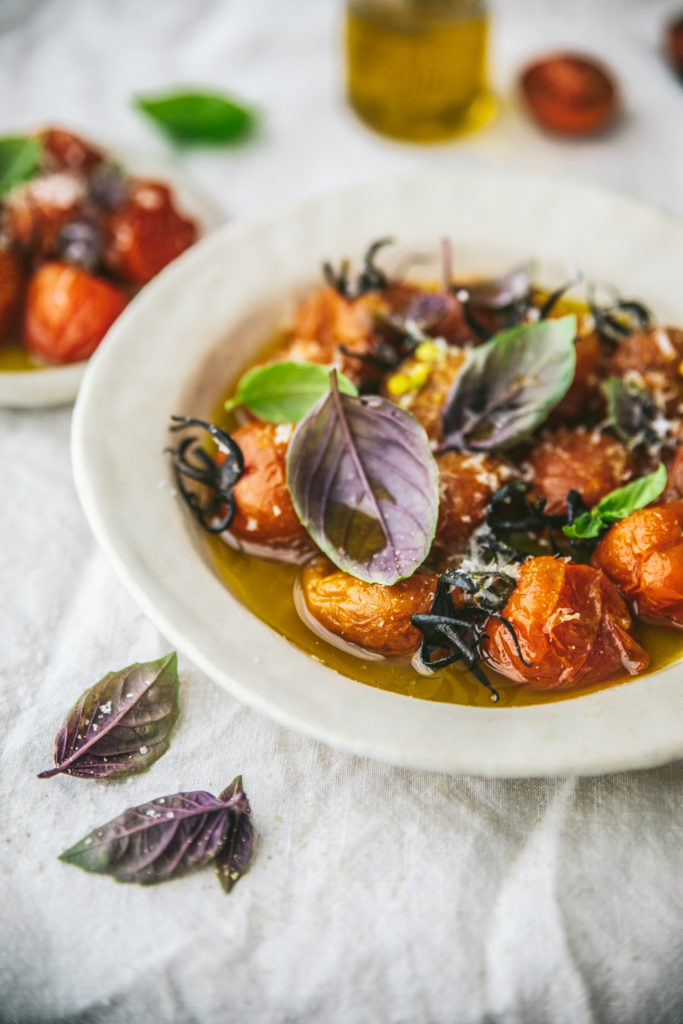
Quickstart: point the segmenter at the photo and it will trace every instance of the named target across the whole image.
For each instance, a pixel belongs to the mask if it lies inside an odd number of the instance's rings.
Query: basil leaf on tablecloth
[[[412,574],[428,555],[436,527],[438,508],[438,470],[424,430],[413,416],[386,400],[376,396],[356,397],[340,393],[335,370],[330,373],[331,390],[296,427],[287,451],[287,482],[298,516],[315,542],[339,568],[367,582],[389,585]]]
[[[134,97],[134,104],[176,141],[183,143],[227,143],[239,141],[248,135],[255,127],[257,119],[256,112],[219,93],[196,91],[178,91],[160,95]]]
[[[214,861],[214,869],[220,883],[228,894],[247,869],[253,852],[253,826],[251,822],[249,802],[242,788],[242,777],[238,776],[220,795],[219,799],[227,803],[235,801],[231,811],[230,823],[225,840]]]
[[[319,399],[329,391],[330,380],[329,376],[330,368],[312,363],[283,361],[250,369],[239,380],[235,396],[226,402],[225,407],[229,410],[241,405],[245,406],[255,415],[264,420],[277,423],[297,423],[308,413]],[[357,396],[357,390],[353,383],[341,373],[337,377],[340,392]]]
[[[517,326],[503,331],[489,341],[470,350],[464,365],[456,377],[442,414],[444,440],[440,449],[458,448],[467,451],[490,451],[512,447],[538,427],[566,393],[573,379],[576,359],[574,345],[576,318],[571,315]]]
[[[592,539],[597,537],[615,523],[625,518],[636,510],[643,508],[660,496],[666,486],[667,474],[664,464],[660,463],[658,467],[653,473],[633,481],[625,486],[612,491],[606,496],[590,511],[582,514],[570,525],[562,527],[566,536],[579,539]]]
[[[247,868],[252,853],[253,835],[249,821],[250,807],[239,776],[218,799],[205,791],[186,792],[160,797],[126,811],[93,831],[60,855],[59,859],[90,872],[110,875],[120,882],[150,885],[180,877],[217,859],[227,842],[230,846],[217,873],[226,892]]]
[[[0,195],[7,193],[17,185],[31,179],[39,171],[42,155],[42,145],[36,138],[19,136],[7,136],[0,139]]]
[[[156,661],[134,664],[116,672],[110,672],[84,693],[68,714],[56,738],[54,758],[57,767],[40,773],[38,778],[47,778],[62,772],[82,778],[119,778],[144,771],[168,749],[170,733],[178,714],[178,688],[177,655],[172,653]]]

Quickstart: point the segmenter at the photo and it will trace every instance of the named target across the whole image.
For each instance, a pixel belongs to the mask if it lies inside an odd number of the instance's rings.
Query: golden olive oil
[[[44,369],[45,365],[40,363],[26,348],[19,343],[12,342],[0,344],[0,372],[21,372]]]
[[[495,113],[495,103],[487,87],[487,50],[489,23],[483,4],[476,0],[356,0],[348,5],[346,27],[347,83],[350,104],[367,124],[382,133],[402,139],[421,142],[439,141],[483,125]]]

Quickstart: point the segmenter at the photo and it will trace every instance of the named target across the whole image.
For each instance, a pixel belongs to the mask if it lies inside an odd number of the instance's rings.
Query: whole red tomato
[[[577,136],[591,135],[606,129],[617,114],[620,104],[617,88],[612,76],[606,68],[592,58],[572,53],[559,53],[535,62],[523,72],[520,82],[521,91],[529,110],[542,127],[559,134]]]
[[[44,359],[55,362],[75,362],[89,357],[98,345],[111,325],[126,306],[128,299],[125,293],[107,281],[72,265],[59,262],[47,262],[29,280],[24,321],[24,340],[27,348]]]

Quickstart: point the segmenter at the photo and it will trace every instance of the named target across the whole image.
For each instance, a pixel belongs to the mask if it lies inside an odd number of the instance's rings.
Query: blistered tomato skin
[[[575,345],[576,363],[574,378],[568,391],[551,413],[548,420],[551,425],[574,425],[585,421],[588,414],[600,414],[604,406],[604,398],[600,385],[600,379],[604,362],[603,355],[597,332],[591,331],[578,339]]]
[[[531,478],[538,493],[547,499],[546,511],[550,514],[559,514],[567,511],[566,497],[570,489],[578,491],[588,506],[592,507],[613,490],[623,485],[631,479],[635,471],[632,457],[626,445],[616,439],[595,431],[587,431],[579,428],[572,430],[561,429],[540,442],[530,455],[529,462]]]
[[[638,510],[610,528],[595,550],[592,560],[593,565],[603,570],[631,603],[636,614],[647,621],[668,625],[683,629],[683,501],[672,501],[665,505]]]
[[[129,196],[125,204],[111,214],[108,224],[105,260],[109,269],[115,274],[133,285],[143,286],[169,263],[195,242],[197,237],[197,226],[194,221],[181,215],[176,209],[169,187],[156,182],[138,180],[131,185]]]
[[[24,283],[24,274],[22,264],[17,255],[7,248],[0,248],[0,340],[12,329],[18,317],[21,305]]]
[[[422,641],[422,635],[410,622],[410,615],[428,612],[431,607],[436,587],[436,578],[419,573],[389,586],[364,582],[338,569],[325,558],[317,558],[304,567],[301,576],[301,591],[308,613],[326,630],[343,640],[387,657],[409,657],[417,651]]]
[[[521,78],[521,92],[532,115],[543,128],[562,135],[579,136],[595,134],[607,128],[615,118],[619,108],[619,99],[614,81],[608,70],[594,60],[570,53],[553,55],[537,62],[526,69]]]
[[[386,305],[377,292],[371,292],[354,299],[347,299],[331,287],[323,287],[301,303],[295,314],[290,333],[292,341],[277,355],[278,359],[313,362],[324,365],[333,365],[348,377],[359,387],[379,380],[380,372],[375,366],[356,356],[369,356],[374,349],[373,334],[375,314],[386,310]]]
[[[669,327],[655,327],[633,333],[622,341],[609,360],[609,373],[620,377],[637,374],[641,378],[641,382],[651,390],[663,408],[670,412],[677,411],[683,396],[683,330]]]
[[[39,134],[39,139],[44,147],[45,161],[50,169],[56,171],[69,171],[87,175],[105,160],[102,152],[79,137],[68,131],[56,128],[48,128]]]
[[[465,454],[452,451],[436,456],[439,470],[439,512],[434,545],[436,552],[453,553],[461,549],[484,519],[489,500],[493,494],[510,476],[510,472],[505,465],[494,458],[483,454]]]
[[[24,319],[24,340],[27,348],[40,357],[53,362],[74,362],[90,357],[109,328],[126,306],[128,298],[124,292],[107,281],[76,267],[60,262],[48,262],[35,272],[29,282]]]
[[[307,538],[307,533],[297,517],[286,482],[286,454],[292,428],[287,425],[276,425],[259,421],[246,424],[235,431],[233,437],[243,453],[244,471],[233,490],[237,512],[229,531],[237,538],[261,545],[280,545]]]
[[[490,666],[510,679],[538,690],[562,690],[592,685],[626,674],[634,675],[648,667],[649,657],[632,635],[632,621],[626,604],[611,581],[598,568],[570,563],[547,556],[531,559],[522,565],[517,586],[502,613],[514,629],[525,661],[531,663],[531,668],[521,662],[510,634],[504,624],[492,617],[485,626],[488,639],[482,640],[482,656]]]

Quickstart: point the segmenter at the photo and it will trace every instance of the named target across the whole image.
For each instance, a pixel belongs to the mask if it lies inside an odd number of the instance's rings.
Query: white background
[[[145,775],[120,783],[93,783],[60,777],[41,783],[34,774],[50,765],[54,733],[75,697],[108,670],[165,653],[168,645],[135,609],[91,538],[70,481],[69,409],[38,412],[0,412],[0,678],[1,780],[0,1020],[14,1024],[290,1021],[359,1024],[598,1024],[673,1024],[683,1018],[680,911],[680,766],[585,780],[496,781],[401,770],[350,757],[283,730],[238,704],[187,663],[181,663],[182,710],[169,753]],[[662,23],[677,7],[669,2],[499,0],[494,45],[495,77],[503,99],[500,116],[490,128],[458,144],[423,149],[387,142],[365,130],[344,105],[340,61],[340,5],[326,0],[3,0],[0,4],[0,132],[59,122],[108,141],[166,154],[167,147],[129,106],[132,93],[188,83],[223,88],[261,107],[262,131],[243,148],[174,157],[230,216],[238,217],[289,197],[410,167],[450,165],[476,155],[611,185],[683,216],[683,90],[663,64],[658,50]],[[209,871],[156,889],[124,887],[57,862],[58,852],[127,806],[182,789],[220,790],[242,772],[259,838],[252,870],[226,898]],[[572,144],[541,136],[520,111],[511,84],[525,59],[561,45],[600,53],[620,76],[627,111],[618,129],[605,138]]]

